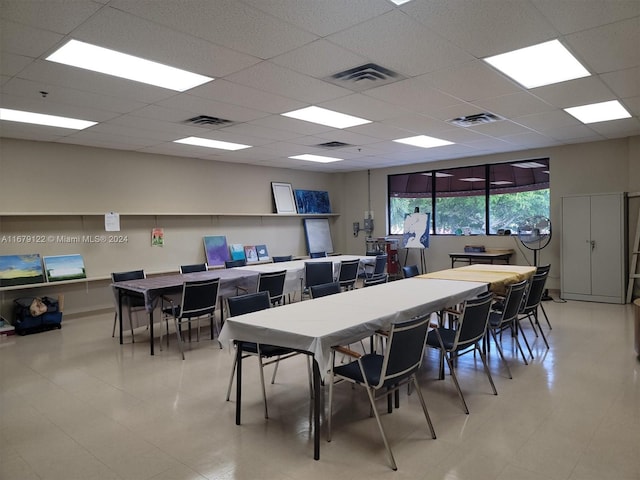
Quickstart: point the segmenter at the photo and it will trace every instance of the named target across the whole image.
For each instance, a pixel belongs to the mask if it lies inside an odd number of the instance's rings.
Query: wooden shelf
[[[337,213],[317,214],[288,214],[266,213],[232,213],[198,212],[184,213],[186,212],[162,213],[140,212],[115,212],[122,216],[207,216],[230,217],[296,217],[303,218],[326,217],[336,217],[341,215]],[[0,217],[39,216],[104,216],[107,212],[14,212],[0,212]]]

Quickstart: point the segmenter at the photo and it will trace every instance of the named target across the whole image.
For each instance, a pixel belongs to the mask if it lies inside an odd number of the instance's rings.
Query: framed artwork
[[[333,253],[334,249],[333,248],[329,223],[328,218],[313,218],[311,219],[304,219],[304,226],[308,253],[315,252],[320,252]]]
[[[404,221],[404,232],[402,242],[402,248],[429,248],[429,235],[430,213],[412,213],[406,215]]]
[[[230,244],[229,246],[231,255],[231,259],[232,261],[239,260],[244,260],[246,259],[243,244]]]
[[[38,283],[46,282],[41,259],[40,254],[26,254],[24,255],[0,255],[0,287]]]
[[[266,245],[256,245],[256,249],[258,257],[258,260],[262,261],[266,261],[269,260],[269,256],[268,251]]]
[[[244,246],[244,251],[246,258],[247,263],[253,263],[259,261],[256,246],[250,246],[246,245],[248,246]]]
[[[48,282],[62,281],[64,280],[81,279],[86,278],[86,272],[82,256],[78,254],[69,254],[71,255],[43,256],[45,274]]]
[[[229,259],[229,251],[227,243],[226,236],[203,236],[206,259],[209,266],[217,266],[224,265]]]
[[[292,185],[288,183],[271,182],[276,211],[276,213],[285,214],[297,213],[296,206],[293,195]]]
[[[328,192],[324,191],[304,190],[295,190],[295,195],[297,210],[298,214],[320,214],[331,213],[331,211]]]

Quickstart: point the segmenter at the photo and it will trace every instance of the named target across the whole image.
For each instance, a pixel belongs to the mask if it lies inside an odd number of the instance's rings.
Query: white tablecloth
[[[282,346],[312,353],[320,368],[321,375],[326,374],[332,346],[353,343],[368,336],[379,328],[388,328],[392,322],[405,320],[417,315],[435,312],[456,304],[487,290],[487,283],[412,278],[290,304],[227,319],[219,338],[222,343],[237,340]]]

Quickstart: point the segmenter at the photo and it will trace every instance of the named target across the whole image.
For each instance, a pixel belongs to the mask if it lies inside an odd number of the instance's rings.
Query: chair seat
[[[260,352],[263,357],[270,357],[288,355],[286,354],[294,353],[294,351],[288,348],[275,346],[266,344],[260,344]],[[242,348],[245,352],[254,354],[258,354],[258,344],[251,342],[243,342]]]
[[[382,365],[384,358],[384,356],[377,354],[367,354],[360,358],[367,378],[367,383],[370,385],[377,385],[380,380],[380,376],[382,372]],[[357,361],[354,361],[347,364],[334,367],[334,371],[337,375],[349,378],[360,384],[365,383],[360,367]]]
[[[438,330],[442,339],[442,342],[446,350],[448,351],[452,350],[454,345],[456,332],[455,330],[441,327],[436,330]],[[431,330],[428,334],[426,343],[430,346],[436,348],[440,348],[440,343],[437,334],[435,330]]]
[[[500,326],[502,323],[503,316],[501,311],[493,311],[490,313],[489,320],[489,324],[492,328],[496,328]]]

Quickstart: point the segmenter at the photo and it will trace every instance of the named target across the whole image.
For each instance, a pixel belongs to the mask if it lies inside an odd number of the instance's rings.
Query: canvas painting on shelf
[[[232,261],[239,260],[244,260],[246,259],[244,250],[244,246],[241,244],[230,244],[229,247]]]
[[[4,255],[0,256],[0,287],[30,284],[37,283],[41,283],[45,282],[45,277],[42,264],[42,260],[39,254],[27,254],[23,255]]]
[[[269,256],[268,251],[266,245],[256,245],[256,249],[259,262],[260,261],[265,261],[269,260]]]
[[[224,265],[229,259],[229,251],[227,243],[226,236],[203,236],[206,259],[209,266],[217,266]]]
[[[78,254],[69,254],[71,255],[43,256],[45,274],[49,282],[78,279],[82,279],[86,278],[86,272],[83,257]]]
[[[244,246],[244,249],[247,263],[253,263],[259,261],[257,251],[255,246]]]
[[[331,211],[328,192],[324,191],[302,190],[295,190],[295,195],[297,210],[298,214],[320,214],[331,213]]]

